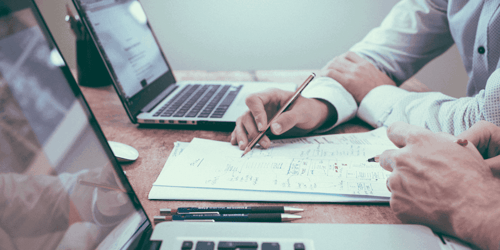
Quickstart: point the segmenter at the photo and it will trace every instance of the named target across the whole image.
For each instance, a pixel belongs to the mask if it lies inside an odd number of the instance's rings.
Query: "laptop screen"
[[[0,212],[0,241],[3,249],[121,249],[131,243],[131,238],[149,222],[120,167],[117,163],[95,119],[92,115],[66,65],[31,0],[10,0],[0,2]]]
[[[74,0],[75,5],[95,42],[112,78],[122,101],[130,113],[135,114],[162,91],[175,81],[166,60],[163,55],[149,24],[145,13],[140,3],[136,0]]]

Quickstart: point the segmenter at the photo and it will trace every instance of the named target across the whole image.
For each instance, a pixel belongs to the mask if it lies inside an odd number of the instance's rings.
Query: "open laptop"
[[[290,83],[209,81],[177,82],[156,38],[140,3],[136,0],[73,0],[81,19],[95,43],[102,58],[110,74],[117,92],[129,117],[133,123],[183,124],[193,125],[234,124],[237,118],[242,115],[247,108],[245,104],[245,98],[252,93],[258,92],[270,88],[279,88],[292,91],[296,88],[295,84]]]
[[[255,245],[255,249],[362,249],[449,249],[451,244],[437,236],[427,227],[416,225],[379,225],[283,223],[243,223],[163,222],[153,227],[126,176],[113,154],[98,124],[52,38],[33,0],[2,0],[0,4],[0,149],[0,205],[2,212],[0,219],[0,240],[2,249],[167,249],[220,249],[221,245]]]

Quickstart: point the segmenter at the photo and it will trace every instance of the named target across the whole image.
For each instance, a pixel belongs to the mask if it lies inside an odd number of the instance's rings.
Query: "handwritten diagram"
[[[170,186],[253,190],[266,191],[301,192],[335,194],[365,195],[387,197],[391,196],[384,184],[390,173],[381,168],[378,163],[367,163],[367,159],[382,152],[391,147],[386,145],[377,145],[366,140],[353,138],[347,143],[325,143],[329,141],[336,141],[329,138],[320,140],[299,140],[295,139],[295,143],[289,144],[285,140],[280,143],[274,143],[270,149],[265,150],[255,149],[242,158],[241,151],[228,143],[199,139],[193,140],[176,162],[176,167],[170,170],[170,174],[165,181]],[[361,144],[353,144],[352,142],[364,142]],[[187,178],[179,178],[180,175]]]

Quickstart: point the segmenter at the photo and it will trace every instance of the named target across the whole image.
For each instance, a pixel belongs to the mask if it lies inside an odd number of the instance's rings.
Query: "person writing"
[[[271,132],[276,135],[288,134],[301,135],[311,132],[324,132],[343,122],[357,116],[374,127],[387,126],[396,121],[403,121],[435,131],[441,131],[456,135],[464,131],[480,120],[488,121],[496,125],[500,125],[500,65],[500,1],[470,1],[466,2],[454,0],[403,0],[396,4],[380,26],[372,30],[363,40],[352,47],[348,52],[333,59],[321,70],[321,75],[308,86],[293,106],[271,125]],[[427,63],[447,50],[453,43],[457,46],[469,77],[467,89],[467,97],[453,98],[437,92],[417,93],[409,92],[397,87],[411,77]],[[267,125],[268,120],[293,93],[280,90],[271,90],[248,97],[246,101],[249,110],[239,118],[231,137],[231,143],[244,149],[252,138]],[[264,149],[270,146],[270,140],[265,135],[259,143]]]
[[[380,165],[385,169],[392,172],[387,181],[387,187],[391,192],[390,206],[396,215],[403,223],[422,224],[430,227],[433,231],[456,237],[472,244],[482,249],[500,249],[500,243],[500,162],[500,128],[490,122],[480,121],[458,136],[471,142],[466,146],[461,146],[453,142],[457,138],[447,133],[435,133],[420,127],[401,122],[396,122],[389,126],[387,132],[389,139],[401,149],[388,150],[380,155]]]

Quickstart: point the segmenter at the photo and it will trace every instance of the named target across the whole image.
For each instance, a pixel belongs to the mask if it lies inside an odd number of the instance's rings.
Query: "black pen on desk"
[[[304,209],[292,207],[282,206],[241,206],[239,207],[180,207],[176,209],[170,209],[166,208],[160,209],[160,215],[177,214],[210,214],[208,213],[217,214],[238,214],[261,213],[286,213],[284,214],[292,213],[296,213],[303,212]]]
[[[267,214],[262,213],[262,214],[256,213],[258,214],[176,214],[165,216],[154,216],[154,223],[165,221],[177,221],[216,222],[218,221],[223,222],[288,222],[302,218],[300,215],[288,214],[271,213]]]
[[[304,82],[295,92],[294,94],[287,102],[274,116],[264,129],[248,144],[244,151],[244,152],[241,157],[242,157],[246,154],[251,151],[253,147],[257,144],[264,135],[269,128],[272,123],[300,96],[301,93],[305,88],[315,77],[315,73],[312,73]]]
[[[458,139],[452,142],[456,143],[461,146],[464,147],[468,145],[468,140],[466,139]],[[370,158],[366,161],[370,162],[379,162],[379,155],[376,156],[371,158]]]

